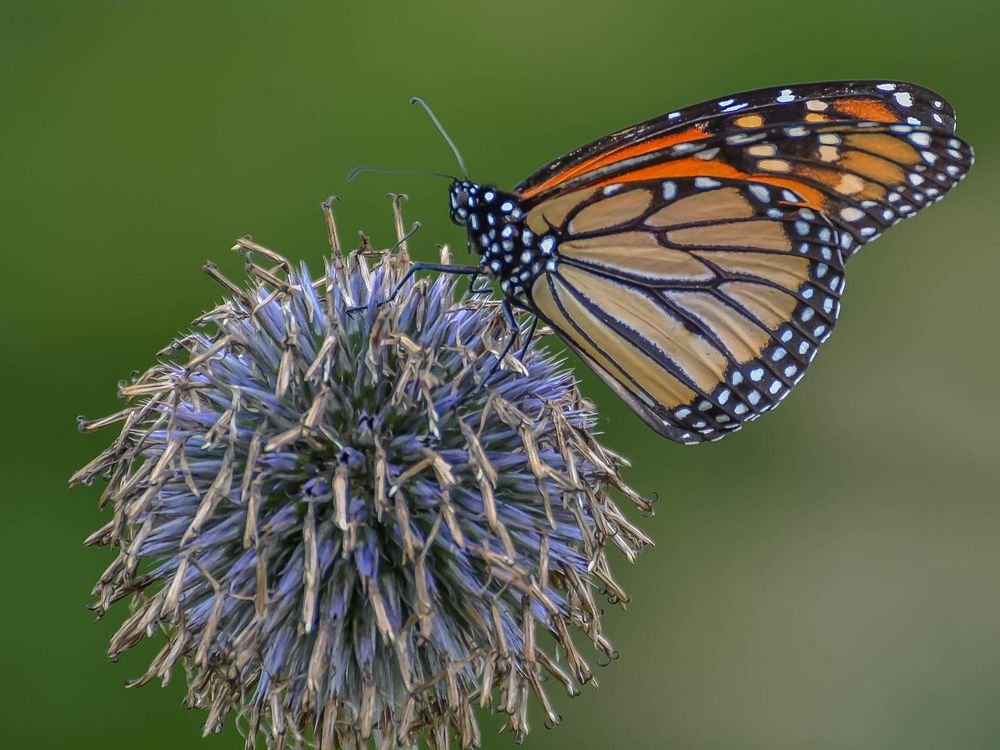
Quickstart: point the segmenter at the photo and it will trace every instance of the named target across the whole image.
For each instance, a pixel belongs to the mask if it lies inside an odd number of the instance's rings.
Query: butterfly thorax
[[[470,250],[478,254],[483,274],[499,281],[502,289],[508,296],[519,294],[533,283],[535,279],[547,270],[555,270],[557,262],[557,238],[554,232],[536,234],[527,224],[525,212],[517,195],[469,181],[455,181],[450,187],[451,218],[457,224],[466,228]]]

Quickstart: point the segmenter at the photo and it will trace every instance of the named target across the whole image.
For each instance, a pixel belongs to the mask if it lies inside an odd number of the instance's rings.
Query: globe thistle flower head
[[[499,710],[518,739],[527,733],[529,696],[536,695],[550,722],[558,720],[543,683],[559,683],[572,694],[594,675],[572,633],[587,637],[603,659],[615,654],[601,627],[597,588],[622,604],[628,599],[612,577],[606,553],[613,544],[631,560],[649,540],[614,505],[614,494],[648,507],[619,477],[622,460],[596,443],[594,408],[580,397],[572,375],[535,343],[489,379],[507,329],[495,305],[456,297],[453,277],[408,282],[385,304],[409,267],[403,234],[398,253],[339,252],[332,212],[326,211],[335,247],[320,278],[246,238],[237,246],[248,255],[249,285],[239,286],[208,266],[228,296],[164,351],[158,363],[120,387],[126,408],[109,418],[80,424],[87,431],[122,422],[121,430],[108,449],[72,477],[75,484],[107,479],[101,502],[112,506],[113,518],[87,540],[118,554],[96,584],[94,609],[102,616],[119,600],[130,600],[130,614],[110,641],[112,659],[159,632],[164,645],[137,684],[168,678],[179,663],[188,673],[187,703],[207,709],[206,732],[219,730],[233,712],[251,748],[264,736],[269,747],[349,748],[414,744],[422,738],[432,748],[479,746],[475,704]]]

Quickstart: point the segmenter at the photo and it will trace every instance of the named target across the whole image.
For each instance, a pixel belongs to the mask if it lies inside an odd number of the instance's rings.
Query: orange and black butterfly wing
[[[956,122],[954,110],[945,99],[931,90],[912,84],[894,81],[839,81],[790,85],[756,90],[711,100],[662,115],[593,141],[544,166],[519,184],[514,190],[526,197],[541,199],[559,191],[575,177],[683,142],[775,124],[847,121],[868,121],[926,126],[948,133],[954,133]]]
[[[884,229],[940,198],[964,177],[972,162],[972,149],[951,133],[923,126],[862,121],[839,121],[784,124],[722,133],[708,137],[675,143],[576,175],[544,196],[526,199],[525,206],[537,214],[558,216],[592,191],[610,186],[659,180],[664,181],[687,178],[726,179],[758,182],[790,191],[798,197],[797,203],[825,216],[842,230],[842,248],[847,256],[861,245],[876,238]]]
[[[935,93],[906,83],[844,82],[781,87],[728,97],[668,114],[596,141],[539,170],[518,187],[530,230],[558,236],[558,265],[535,280],[527,295],[527,302],[659,433],[684,443],[717,438],[776,405],[798,381],[836,321],[846,258],[885,228],[939,199],[965,175],[972,163],[972,150],[954,134],[954,110]]]
[[[645,182],[588,191],[554,224],[562,237],[557,268],[539,277],[530,289],[526,301],[654,430],[675,441],[689,443],[718,439],[776,405],[798,381],[835,323],[843,281],[838,228],[813,210],[799,206],[790,191],[763,183],[707,178],[684,178],[668,181]],[[541,206],[527,218],[536,224],[544,214]]]

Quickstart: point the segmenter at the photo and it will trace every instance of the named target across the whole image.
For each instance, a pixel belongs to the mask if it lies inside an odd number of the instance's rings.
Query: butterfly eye
[[[468,218],[469,214],[468,210],[472,205],[469,188],[465,183],[454,183],[450,189],[449,194],[452,221],[456,224],[461,225],[465,224]]]

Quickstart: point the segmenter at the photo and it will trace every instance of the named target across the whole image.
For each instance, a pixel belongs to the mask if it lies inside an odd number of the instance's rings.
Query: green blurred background
[[[1000,503],[997,297],[1000,184],[996,39],[1000,10],[994,0],[840,0],[828,3],[606,1],[473,3],[207,2],[87,2],[5,2],[0,25],[0,233],[2,237],[3,471],[1,745],[14,748],[242,748],[235,731],[200,741],[201,713],[182,710],[180,684],[126,691],[122,682],[143,672],[148,648],[110,665],[102,652],[123,610],[97,625],[85,607],[92,582],[111,558],[80,543],[107,518],[96,511],[97,489],[66,491],[66,478],[112,437],[78,435],[73,417],[116,410],[115,385],[220,296],[199,268],[210,257],[236,275],[242,264],[227,250],[241,233],[317,266],[327,241],[317,204],[334,192],[345,238],[364,228],[382,245],[393,236],[385,191],[409,192],[408,218],[423,221],[413,255],[430,261],[440,241],[462,250],[463,236],[448,222],[444,186],[433,179],[368,175],[346,185],[344,173],[359,162],[453,170],[447,148],[408,97],[426,96],[460,145],[475,177],[508,187],[548,159],[611,130],[688,103],[760,86],[819,79],[888,76],[936,87],[957,106],[961,133],[979,152],[971,177],[940,205],[891,231],[853,262],[839,330],[784,408],[721,443],[690,449],[659,440],[587,373],[583,387],[601,405],[607,442],[633,460],[632,483],[663,498],[646,527],[659,543],[633,567],[617,566],[634,604],[607,624],[623,658],[600,673],[601,689],[560,705],[566,722],[550,733],[537,721],[529,748],[984,748],[1000,746]],[[511,738],[487,733],[487,747],[510,747]]]

